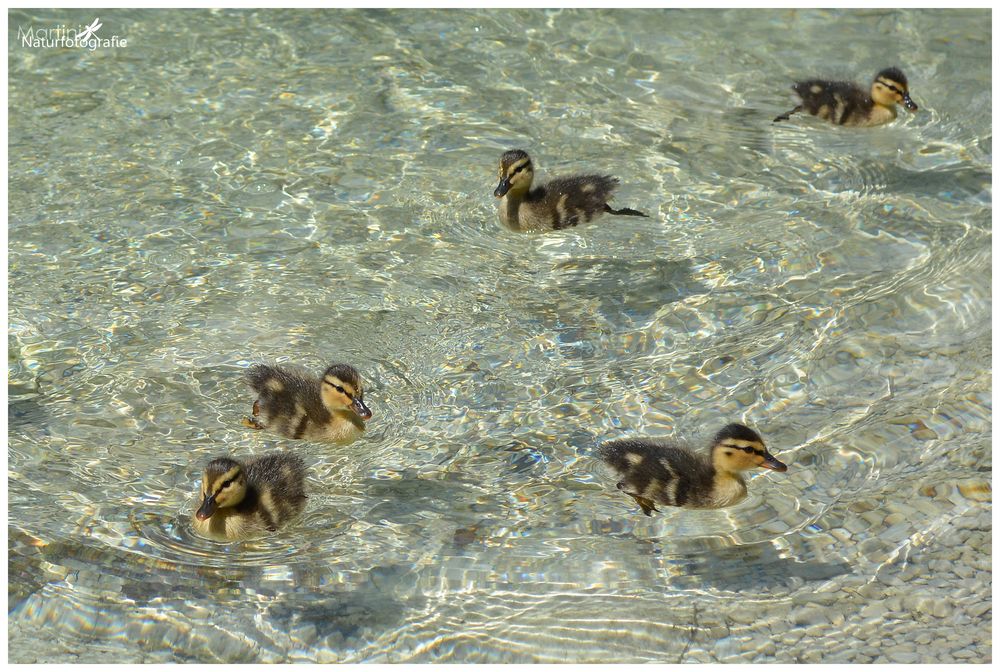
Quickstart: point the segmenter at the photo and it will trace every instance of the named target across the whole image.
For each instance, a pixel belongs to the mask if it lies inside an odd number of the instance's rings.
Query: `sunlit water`
[[[991,33],[989,12],[655,11],[100,12],[100,35],[127,38],[125,49],[28,49],[15,40],[18,27],[90,24],[93,12],[17,10],[9,16],[9,641],[11,661],[780,661],[983,662],[991,659],[990,452]],[[703,445],[720,425],[740,419],[759,429],[788,472],[753,475],[750,498],[730,509],[641,515],[594,456],[600,440],[651,434]],[[345,360],[363,372],[374,417],[365,438],[347,448],[289,441],[239,426],[252,401],[240,372],[259,359],[291,360],[314,368]],[[297,524],[266,540],[224,546],[194,537],[189,520],[201,469],[212,456],[257,454],[294,449],[310,466],[308,507]],[[547,235],[514,234],[498,226],[492,194],[498,155],[512,146],[531,150],[541,177],[571,171],[613,173],[623,180],[614,204],[648,211],[650,219],[618,218]],[[788,86],[797,76],[836,76],[864,81],[889,64],[904,68],[920,111],[884,128],[851,132],[805,117],[774,126],[770,119],[794,105]]]

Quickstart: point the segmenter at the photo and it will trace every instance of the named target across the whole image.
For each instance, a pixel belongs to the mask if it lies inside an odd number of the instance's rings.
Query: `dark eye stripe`
[[[723,446],[728,448],[732,448],[737,450],[741,450],[747,453],[753,453],[762,456],[766,456],[766,451],[762,450],[756,449],[750,446],[738,446],[734,444],[728,443],[724,443]]]
[[[904,92],[898,88],[882,80],[878,80],[878,83],[884,86],[894,92],[900,95],[904,95]]]
[[[345,388],[340,385],[335,384],[329,381],[324,379],[323,383],[328,385],[332,387],[337,390],[337,391],[350,397],[353,396],[347,392]]]
[[[530,167],[530,163],[526,163],[517,167],[514,171],[510,173],[510,176],[516,175],[518,173],[529,167]]]

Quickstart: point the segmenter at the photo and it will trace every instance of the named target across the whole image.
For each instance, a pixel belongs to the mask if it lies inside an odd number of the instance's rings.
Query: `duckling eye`
[[[220,490],[225,489],[229,487],[235,482],[236,478],[236,476],[225,481],[220,488]]]
[[[745,446],[740,449],[749,454],[754,452],[753,448],[752,448],[748,446]]]
[[[327,380],[322,381],[328,385],[332,387],[337,391],[348,396],[351,396],[347,392],[344,387],[338,384],[333,383]]]
[[[877,84],[899,95],[903,95],[903,92],[897,87],[882,81],[876,83]]]

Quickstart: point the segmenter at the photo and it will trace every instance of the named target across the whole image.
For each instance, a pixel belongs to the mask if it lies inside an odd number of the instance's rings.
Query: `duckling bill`
[[[247,384],[259,395],[253,404],[252,416],[243,420],[243,425],[256,429],[269,429],[290,438],[346,443],[360,437],[365,429],[365,421],[373,416],[364,401],[364,391],[360,375],[354,367],[346,364],[330,365],[319,378],[297,367],[256,364],[249,368],[246,375]]]
[[[300,458],[289,453],[273,453],[243,461],[227,457],[214,458],[205,468],[201,485],[201,501],[193,517],[194,530],[200,535],[214,540],[231,541],[252,538],[277,530],[298,515],[303,508],[307,497],[304,491],[305,466]]]
[[[502,223],[509,228],[520,231],[562,229],[589,222],[604,213],[619,215],[647,217],[644,213],[629,208],[613,209],[608,203],[619,182],[617,178],[609,175],[577,175],[553,179],[532,189],[534,173],[531,159],[525,151],[517,149],[505,152],[500,158],[499,175],[500,181],[494,192],[494,196],[499,199],[499,217]]]
[[[853,82],[818,80],[806,80],[795,83],[792,88],[802,100],[801,104],[774,119],[775,122],[787,120],[794,114],[802,110],[838,125],[857,127],[875,126],[891,122],[897,117],[896,104],[902,104],[913,113],[919,108],[909,95],[907,78],[899,68],[891,67],[880,71],[875,77],[868,92]]]
[[[726,426],[717,433],[707,454],[699,454],[682,447],[646,439],[621,439],[602,444],[598,451],[600,457],[616,471],[619,477],[617,488],[634,498],[646,516],[657,510],[655,504],[691,508],[720,508],[733,505],[747,496],[747,485],[741,473],[758,467],[784,473],[788,467],[768,452],[759,434],[744,425],[734,423]]]

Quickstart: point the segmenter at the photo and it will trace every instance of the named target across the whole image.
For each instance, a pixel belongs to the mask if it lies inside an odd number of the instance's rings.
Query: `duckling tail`
[[[802,105],[797,105],[795,108],[774,118],[773,123],[789,120],[791,115],[796,113],[802,110]]]
[[[649,217],[644,213],[633,209],[627,208],[623,208],[618,210],[612,209],[609,204],[605,204],[604,208],[605,212],[616,215],[636,216],[645,217]]]

